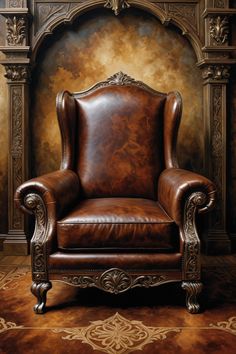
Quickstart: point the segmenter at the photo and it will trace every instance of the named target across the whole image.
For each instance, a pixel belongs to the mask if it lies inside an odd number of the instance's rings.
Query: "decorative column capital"
[[[30,77],[30,69],[28,65],[20,64],[8,64],[4,66],[6,71],[5,77],[9,80],[13,82],[20,82],[24,81],[25,82],[29,81]]]
[[[230,75],[230,65],[208,65],[203,68],[202,75],[203,79],[211,79],[216,81],[221,80],[225,80],[229,79]]]

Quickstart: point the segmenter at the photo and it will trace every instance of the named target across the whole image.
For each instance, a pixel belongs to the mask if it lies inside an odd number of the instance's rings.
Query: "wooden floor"
[[[31,264],[31,257],[29,256],[7,256],[2,253],[4,252],[0,252],[0,265],[8,265],[25,266],[30,266]]]
[[[210,256],[202,255],[202,265],[205,266],[225,266],[236,265],[236,254],[231,254],[233,255],[215,256]],[[2,253],[4,252],[0,252],[0,265],[11,265],[22,266],[26,265],[30,266],[31,264],[31,259],[30,255],[26,256],[7,256]]]
[[[32,309],[37,301],[30,291],[31,279],[30,256],[6,256],[0,251],[0,354],[47,354],[51,352],[58,354],[91,354],[95,353],[118,354],[138,353],[147,354],[235,354],[236,332],[236,254],[225,256],[202,256],[203,271],[202,276],[204,287],[201,296],[202,312],[197,315],[192,315],[187,312],[185,306],[185,295],[178,283],[171,283],[151,289],[137,288],[116,296],[106,293],[94,288],[84,289],[78,289],[61,282],[53,282],[53,288],[48,292],[47,309],[46,315],[35,315]]]

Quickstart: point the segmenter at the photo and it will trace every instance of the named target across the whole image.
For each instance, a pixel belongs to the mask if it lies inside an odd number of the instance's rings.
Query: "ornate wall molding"
[[[30,77],[30,73],[28,65],[5,65],[5,68],[6,72],[5,76],[8,80],[15,81],[25,81],[29,79]]]
[[[33,49],[32,60],[35,61],[37,55],[38,49],[45,38],[54,31],[56,27],[63,23],[70,23],[81,13],[94,9],[94,7],[103,8],[105,7],[111,10],[118,15],[121,12],[133,7],[140,8],[153,14],[164,24],[172,23],[181,29],[182,33],[189,38],[196,53],[198,60],[202,60],[202,45],[198,29],[200,24],[199,5],[197,1],[193,0],[193,3],[185,3],[178,0],[171,3],[167,2],[160,3],[159,1],[139,0],[130,0],[126,1],[116,0],[96,0],[92,1],[86,0],[82,1],[76,0],[72,0],[68,2],[60,2],[54,1],[42,2],[34,0],[33,13],[35,17],[32,28],[32,51]]]
[[[14,16],[12,17],[8,17],[6,20],[6,40],[8,45],[11,46],[23,45],[25,43],[26,37],[26,18],[22,17],[16,18],[18,17]]]
[[[220,80],[229,79],[230,75],[230,66],[228,65],[209,65],[203,69],[202,74],[203,79],[207,79]]]
[[[212,217],[213,224],[215,228],[222,228],[222,219],[221,215],[222,205],[222,190],[223,192],[222,183],[222,174],[223,166],[222,162],[223,150],[223,133],[221,119],[223,106],[222,108],[222,85],[214,85],[212,90],[213,108],[213,115],[212,119],[213,119],[212,123],[214,127],[212,138],[212,172],[214,176],[214,181],[216,185],[218,193],[218,197],[213,216]]]
[[[17,100],[9,101],[9,107],[11,127],[9,147],[9,222],[9,236],[16,244],[18,249],[19,234],[26,244],[26,234],[22,231],[24,227],[23,219],[13,222],[15,210],[13,202],[13,197],[16,186],[28,177],[28,169],[26,161],[28,161],[28,115],[29,103],[27,85],[30,79],[29,65],[37,65],[38,51],[44,40],[59,26],[71,23],[81,15],[91,10],[104,8],[118,15],[121,11],[121,17],[133,8],[137,8],[152,14],[165,25],[171,24],[177,27],[190,42],[196,54],[197,64],[203,71],[204,121],[205,151],[208,156],[213,148],[213,153],[207,164],[205,173],[215,181],[221,193],[219,207],[217,214],[224,234],[219,247],[221,250],[224,242],[228,242],[225,219],[226,209],[226,187],[219,188],[226,180],[226,150],[224,146],[226,133],[226,107],[227,103],[226,86],[230,78],[230,68],[236,61],[232,53],[236,48],[230,45],[232,16],[236,14],[236,8],[230,8],[228,0],[213,0],[209,1],[199,0],[168,0],[164,1],[158,0],[53,0],[5,0],[5,8],[0,9],[0,13],[6,18],[6,45],[0,49],[7,57],[0,62],[6,66],[6,75],[10,93],[9,97],[14,97],[12,90],[14,85],[21,87],[22,93],[22,114],[17,113],[22,122],[21,139],[19,135],[19,127],[14,122],[17,110]],[[221,98],[217,98],[218,89],[214,85],[221,85]],[[222,140],[219,137],[218,126],[221,127]],[[22,143],[22,152],[17,155],[20,150],[20,139]],[[213,223],[218,230],[217,224]],[[221,106],[219,110],[219,101]]]
[[[22,0],[8,0],[7,3],[7,7],[12,8],[20,8],[24,7],[24,2],[26,1]]]
[[[228,16],[219,16],[215,17],[210,17],[209,21],[210,27],[210,36],[213,40],[213,44],[217,45],[220,44],[226,44],[224,43],[228,42],[229,30],[229,21],[227,17]]]
[[[11,151],[12,175],[12,185],[14,191],[23,181],[22,175],[22,171],[23,165],[22,167],[23,158],[22,160],[23,148],[22,132],[23,110],[23,91],[21,86],[17,85],[12,85],[10,91],[10,96],[12,108],[12,125],[11,134],[12,146]],[[15,207],[12,211],[12,229],[23,229],[23,220],[22,215],[19,210],[18,211]]]
[[[114,10],[115,15],[120,15],[118,14],[122,11],[121,10],[131,7],[130,6],[127,0],[107,0],[104,6],[104,7],[109,8],[111,8],[113,12]]]

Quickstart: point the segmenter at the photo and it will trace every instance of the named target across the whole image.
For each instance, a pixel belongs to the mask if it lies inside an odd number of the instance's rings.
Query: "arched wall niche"
[[[60,136],[55,111],[56,94],[61,90],[66,89],[73,92],[86,89],[98,81],[102,81],[120,70],[137,79],[142,81],[157,90],[167,92],[174,90],[179,90],[183,98],[183,116],[178,139],[178,153],[180,166],[203,173],[203,161],[204,139],[202,127],[203,123],[202,82],[200,70],[196,66],[196,57],[190,43],[173,26],[164,27],[156,17],[142,10],[131,8],[129,12],[124,12],[118,17],[113,15],[110,11],[102,8],[83,13],[71,26],[60,26],[59,30],[54,29],[54,35],[44,41],[40,46],[38,58],[32,78],[32,105],[30,110],[32,139],[32,175],[40,175],[58,169],[60,165]]]
[[[137,0],[132,0],[122,3],[127,3],[129,7],[123,5],[127,12],[128,10],[134,8],[140,9],[155,16],[165,26],[172,24],[181,30],[182,34],[188,38],[196,54],[197,60],[199,62],[203,59],[202,50],[202,44],[199,35],[199,24],[190,23],[191,19],[195,21],[197,20],[193,17],[194,12],[188,12],[186,16],[184,14],[180,17],[176,16],[174,12],[168,12],[167,6],[163,6],[163,4],[156,1],[152,2],[144,0],[141,1]],[[32,61],[36,61],[38,50],[47,36],[52,35],[55,29],[62,24],[71,24],[83,14],[94,9],[104,8],[104,0],[96,1],[88,1],[76,6],[68,6],[67,10],[60,12],[64,8],[60,7],[53,12],[54,16],[50,16],[47,22],[38,30],[39,25],[37,25],[35,30],[36,34],[32,38],[33,45],[32,50]],[[190,1],[190,5],[198,3],[194,0]],[[196,26],[197,31],[195,33],[192,29]],[[116,15],[118,15],[123,8],[121,7]],[[177,14],[181,13],[177,9]],[[187,8],[183,8],[183,10],[187,10]],[[111,5],[112,7],[112,1],[110,1]]]
[[[209,218],[208,229],[204,237],[205,248],[210,253],[230,253],[230,242],[226,215],[227,207],[226,199],[227,193],[226,157],[227,153],[226,141],[227,103],[227,87],[230,77],[230,68],[236,61],[233,54],[236,48],[230,44],[232,16],[236,14],[235,8],[230,7],[229,0],[103,0],[30,0],[5,0],[5,8],[1,8],[0,12],[6,19],[6,26],[5,45],[0,48],[7,58],[0,61],[5,66],[9,95],[9,113],[10,129],[8,179],[8,232],[5,238],[4,247],[5,253],[26,253],[28,247],[26,223],[19,211],[15,209],[13,198],[14,192],[18,185],[29,177],[29,111],[30,95],[29,84],[31,76],[31,69],[35,64],[37,53],[45,38],[64,22],[68,23],[89,10],[105,7],[118,16],[134,7],[152,14],[164,24],[171,23],[178,27],[189,40],[197,56],[197,65],[200,69],[202,77],[203,111],[204,158],[204,172],[215,182],[218,192],[218,201],[214,211]]]

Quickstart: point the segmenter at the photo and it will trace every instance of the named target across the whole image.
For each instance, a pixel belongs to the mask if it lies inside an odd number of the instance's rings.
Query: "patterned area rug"
[[[29,289],[31,284],[30,267],[0,266],[0,354],[6,354],[51,353],[55,354],[66,353],[94,354],[101,353],[113,354],[138,353],[162,354],[175,353],[200,353],[223,353],[232,354],[236,352],[236,267],[209,267],[203,270],[203,275],[205,287],[201,299],[203,312],[197,315],[191,315],[186,311],[184,302],[185,296],[178,284],[170,284],[151,289],[136,289],[117,296],[110,295],[95,289],[80,290],[58,282],[53,282],[53,287],[48,294],[48,311],[43,315],[35,315],[32,310],[35,300]]]

